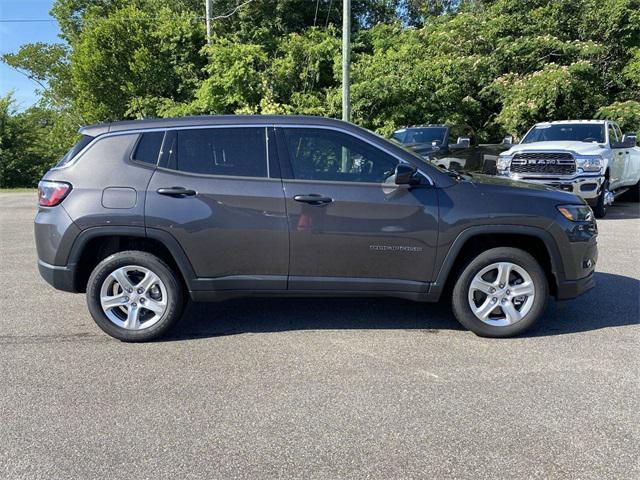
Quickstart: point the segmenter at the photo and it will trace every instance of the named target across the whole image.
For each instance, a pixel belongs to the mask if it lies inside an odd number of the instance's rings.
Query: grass
[[[0,193],[17,193],[32,192],[34,193],[38,190],[35,188],[0,188]]]

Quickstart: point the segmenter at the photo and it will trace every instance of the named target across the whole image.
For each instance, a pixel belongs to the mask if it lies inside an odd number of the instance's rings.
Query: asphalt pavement
[[[190,304],[177,331],[163,342],[127,345],[104,335],[94,324],[87,311],[84,296],[58,292],[46,284],[37,273],[32,227],[36,199],[33,193],[0,193],[0,479],[316,478],[430,478],[572,478],[640,478],[640,207],[633,203],[619,203],[599,225],[600,260],[597,269],[597,287],[576,300],[550,304],[540,325],[521,338],[498,340],[482,339],[460,328],[446,304],[428,305],[389,299],[240,299],[217,304]]]

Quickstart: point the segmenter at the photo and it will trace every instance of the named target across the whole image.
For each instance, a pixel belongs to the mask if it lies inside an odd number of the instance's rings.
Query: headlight
[[[602,156],[583,156],[576,158],[577,167],[585,172],[595,172],[600,171],[604,162]]]
[[[496,165],[497,169],[500,170],[506,170],[510,165],[512,158],[512,156],[506,155],[500,155],[497,160]]]
[[[593,213],[590,207],[586,205],[561,205],[557,207],[558,211],[566,218],[571,221],[576,222],[589,221],[593,220]]]

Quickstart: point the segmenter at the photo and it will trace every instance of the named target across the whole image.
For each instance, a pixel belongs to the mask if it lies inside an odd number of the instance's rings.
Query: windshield
[[[605,143],[605,130],[603,124],[551,124],[547,125],[539,125],[534,127],[525,137],[521,143],[531,143],[547,141],[575,141],[590,142]]]
[[[80,139],[62,158],[58,163],[55,168],[58,168],[63,166],[70,162],[78,153],[95,138],[87,135],[83,135]]]
[[[444,143],[447,130],[445,127],[427,127],[423,128],[413,128],[395,132],[392,137],[393,138],[403,144],[425,143],[430,144],[434,141],[436,141],[440,144]]]

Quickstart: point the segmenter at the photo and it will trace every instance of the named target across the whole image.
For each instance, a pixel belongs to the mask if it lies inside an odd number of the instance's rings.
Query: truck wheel
[[[537,261],[528,253],[520,249],[505,247],[500,247],[485,251],[474,259],[465,267],[454,286],[452,302],[454,314],[462,325],[480,336],[497,338],[514,336],[528,329],[543,314],[547,301],[549,288],[544,271]]]
[[[596,218],[603,218],[606,216],[607,210],[606,196],[607,196],[609,185],[609,179],[606,177],[603,183],[595,205],[593,208],[594,214]]]
[[[176,275],[168,265],[152,254],[141,251],[124,251],[112,255],[101,261],[94,269],[89,278],[86,293],[88,308],[95,322],[104,332],[113,337],[126,342],[139,342],[152,340],[160,337],[170,330],[180,318],[183,304],[182,287]]]

